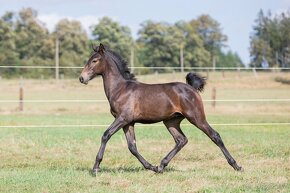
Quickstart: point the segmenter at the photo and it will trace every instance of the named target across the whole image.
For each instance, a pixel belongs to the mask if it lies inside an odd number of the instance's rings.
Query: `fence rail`
[[[93,124],[87,125],[89,124],[71,125],[60,125],[54,124],[56,125],[51,125],[47,124],[49,125],[0,125],[0,128],[70,128],[89,127],[102,127],[104,128],[109,127],[109,124]],[[290,125],[290,123],[288,122],[274,122],[270,123],[271,122],[267,123],[213,123],[210,125],[215,126],[285,126]],[[160,124],[150,124],[150,126],[149,126],[145,124],[138,124],[137,127],[161,127],[164,125]],[[192,126],[192,124],[181,124],[181,126]]]
[[[155,66],[149,67],[139,67],[135,66],[133,67],[128,67],[131,69],[160,69],[160,70],[164,69],[181,70],[181,69],[188,70],[290,70],[290,67],[282,67],[284,68],[276,67],[265,68],[259,67],[235,67],[153,67]],[[0,66],[0,68],[8,68],[27,69],[57,69],[55,68],[62,69],[82,69],[83,67],[82,65],[81,67],[75,66],[69,66],[71,67],[66,66],[62,66],[58,67],[54,66]]]
[[[256,68],[250,67],[248,68],[230,67],[182,67],[184,68],[179,67],[129,67],[132,69],[150,69],[154,70],[163,69],[182,70],[180,69],[189,70],[208,70],[206,71],[222,70],[251,71],[255,72],[255,70],[266,70],[264,71],[271,70],[290,70],[290,67],[282,68],[275,67],[267,68]],[[103,99],[88,99],[84,100],[74,99],[56,99],[26,100],[7,100],[3,99],[5,100],[0,100],[0,103],[18,103],[21,101],[21,103],[107,103],[107,100]],[[91,127],[108,127],[108,124],[94,124],[88,125],[84,124],[74,125],[66,125],[49,124],[45,125],[0,125],[0,128],[68,128]],[[237,102],[250,103],[257,102],[261,103],[266,102],[281,102],[286,103],[290,102],[290,98],[283,98],[281,99],[206,99],[202,101],[207,102],[225,102],[232,103]],[[210,124],[216,126],[286,126],[290,125],[290,122],[276,122],[260,123],[254,122],[256,123],[216,123]],[[0,66],[0,69],[8,68],[21,69],[81,69],[84,67],[70,67],[64,66],[60,67],[52,66],[41,66]],[[163,126],[160,124],[154,124],[149,127],[158,127]],[[188,126],[192,124],[182,124],[182,126]],[[146,127],[146,125],[137,125],[142,127]]]
[[[97,100],[90,99],[86,100],[79,100],[61,99],[57,99],[53,100],[24,100],[21,102],[26,103],[104,103],[108,101],[106,100],[101,100],[103,99]],[[212,101],[219,102],[290,102],[290,99],[216,99],[214,100],[210,99],[206,99],[202,101],[205,102],[214,102]],[[19,100],[0,100],[0,103],[19,103]]]

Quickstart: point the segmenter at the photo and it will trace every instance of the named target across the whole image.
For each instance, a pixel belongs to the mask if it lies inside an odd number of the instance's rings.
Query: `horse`
[[[195,73],[188,73],[186,77],[186,83],[175,82],[160,84],[148,84],[142,83],[136,80],[134,74],[131,73],[126,62],[120,55],[100,44],[99,46],[93,48],[93,52],[82,70],[79,80],[81,83],[86,84],[91,80],[97,76],[101,76],[103,80],[104,88],[105,93],[110,105],[110,110],[115,119],[104,133],[101,139],[101,144],[92,171],[96,175],[100,170],[100,164],[102,160],[107,143],[114,134],[122,128],[125,134],[129,150],[141,163],[145,169],[151,170],[157,173],[162,173],[173,157],[187,144],[188,140],[181,129],[180,124],[182,120],[186,119],[206,134],[221,150],[230,166],[232,166],[234,170],[239,171],[243,170],[231,155],[225,146],[218,132],[213,129],[206,120],[204,109],[201,97],[199,93],[202,91],[206,82],[205,78]],[[156,123],[162,121],[174,139],[176,144],[172,150],[163,158],[159,166],[154,166],[142,157],[137,148],[134,130],[135,123],[140,123],[147,124]]]

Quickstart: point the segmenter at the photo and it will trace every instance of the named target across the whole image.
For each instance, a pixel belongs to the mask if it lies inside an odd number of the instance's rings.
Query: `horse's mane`
[[[127,80],[136,80],[135,75],[129,71],[128,64],[126,60],[122,58],[119,54],[113,51],[106,47],[105,46],[106,53],[109,53],[109,55],[115,63],[119,71],[123,77]],[[97,46],[95,47],[92,43],[93,52],[94,50],[93,54],[99,51],[99,46]]]
[[[126,60],[122,58],[119,54],[109,49],[106,49],[106,52],[110,53],[110,55],[115,63],[116,63],[118,69],[123,77],[128,80],[136,80],[135,75],[129,71],[128,64]]]

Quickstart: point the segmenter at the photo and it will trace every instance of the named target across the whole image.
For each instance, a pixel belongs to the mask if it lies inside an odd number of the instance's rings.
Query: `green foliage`
[[[216,66],[219,67],[243,67],[244,65],[242,61],[237,53],[233,53],[230,49],[229,51],[225,53],[220,51],[217,54],[217,59]]]
[[[88,56],[88,38],[79,21],[69,21],[65,19],[60,21],[56,26],[54,33],[49,33],[48,29],[37,18],[37,11],[30,8],[26,8],[21,10],[18,14],[8,12],[1,17],[0,22],[0,36],[1,40],[0,47],[0,61],[1,65],[15,66],[19,65],[24,66],[33,66],[37,65],[44,66],[54,66],[55,62],[55,47],[56,38],[59,39],[60,51],[60,66],[80,66],[84,64]],[[54,69],[21,69],[9,68],[1,70],[1,76],[10,77],[21,76],[37,78],[42,77],[54,77]],[[71,70],[65,70],[61,69],[60,73],[70,76],[75,76],[75,73]]]
[[[98,43],[102,43],[107,46],[112,50],[118,53],[128,61],[130,57],[131,47],[133,44],[133,38],[132,38],[130,29],[126,26],[123,26],[117,22],[114,21],[108,17],[103,17],[99,22],[98,24],[92,27],[92,34],[94,38],[94,40]]]
[[[15,41],[16,35],[13,29],[13,24],[14,14],[11,12],[6,12],[0,19],[0,64],[4,64],[9,66],[13,65],[17,65],[19,63],[18,58],[18,54],[16,51],[16,43]],[[10,76],[14,74],[19,70],[15,69],[2,69],[2,71],[0,75],[3,75]]]
[[[205,49],[211,53],[211,57],[213,57],[224,45],[224,44],[227,40],[227,36],[223,34],[219,23],[208,15],[200,15],[196,20],[192,20],[190,23],[203,40],[204,45]]]
[[[30,8],[22,9],[16,16],[13,12],[8,12],[1,17],[0,24],[0,33],[1,39],[0,50],[1,52],[0,57],[0,61],[1,65],[15,66],[22,65],[51,65],[53,58],[53,43],[48,31],[44,26],[37,18],[37,12]],[[17,69],[11,68],[9,69],[5,69],[1,72],[1,76],[11,77],[16,76],[23,75],[32,77],[36,77],[40,74],[47,74],[51,73],[47,70],[39,69],[33,71],[25,69]]]
[[[139,32],[139,37],[137,43],[140,48],[140,52],[139,56],[144,66],[149,67],[175,67],[179,66],[179,55],[180,43],[182,39],[182,35],[178,29],[166,23],[162,23],[150,21],[147,21],[141,24],[141,29]]]
[[[142,23],[136,42],[132,37],[129,27],[124,26],[108,17],[101,18],[99,22],[91,27],[91,41],[83,28],[80,22],[63,19],[57,23],[53,32],[49,32],[45,25],[38,20],[36,10],[29,8],[24,8],[17,13],[9,12],[5,13],[0,19],[0,65],[15,66],[55,66],[56,42],[59,42],[59,63],[60,67],[72,67],[84,65],[91,51],[90,42],[102,43],[121,55],[126,60],[130,62],[132,58],[135,66],[156,67],[180,67],[180,57],[183,52],[184,67],[208,67],[212,66],[213,56],[217,56],[217,66],[236,66],[241,61],[237,54],[229,53],[223,53],[222,48],[228,38],[223,34],[219,23],[208,15],[203,15],[188,22],[184,21],[180,21],[174,24],[163,22],[146,21]],[[13,77],[21,76],[33,78],[50,78],[54,77],[55,69],[24,69],[8,68],[6,69],[1,69],[0,75],[8,78]],[[68,69],[60,69],[60,74],[64,74],[67,77],[76,77],[80,70]],[[256,38],[260,44],[256,43],[253,52],[257,53],[268,43]],[[288,32],[286,28],[289,24],[288,20],[282,19],[280,24],[285,27],[281,28],[284,34]],[[274,55],[270,48],[267,52],[269,56]],[[256,56],[260,61],[263,53]],[[148,73],[153,71],[148,70],[144,70],[143,73]],[[132,51],[134,51],[134,57],[131,57]],[[261,29],[257,29],[262,35]],[[273,46],[277,46],[273,40]],[[167,70],[158,70],[162,72]]]
[[[62,66],[72,67],[75,66],[83,66],[89,56],[88,55],[88,48],[89,50],[88,43],[89,40],[85,31],[82,27],[80,22],[78,21],[70,21],[66,19],[63,19],[57,23],[55,31],[53,34],[54,37],[58,39],[59,43],[59,65]],[[66,76],[71,76],[76,75],[74,74],[76,73],[71,70],[62,69],[61,68],[60,73],[65,75]]]
[[[288,11],[279,15],[273,16],[270,11],[265,15],[261,9],[255,21],[254,31],[250,38],[251,38],[251,44],[250,51],[252,62],[251,60],[251,65],[257,67],[262,67],[263,62],[266,61],[268,62],[270,67],[290,67],[290,53],[289,49],[290,35],[290,12]]]
[[[166,23],[147,21],[142,23],[137,42],[140,54],[139,55],[140,61],[144,66],[165,67],[180,67],[181,48],[183,52],[184,63],[185,67],[208,67],[212,65],[212,59],[214,55],[221,55],[223,60],[220,64],[227,63],[227,66],[234,66],[241,61],[239,57],[233,57],[228,54],[224,54],[221,50],[227,38],[220,30],[219,23],[207,15],[203,15],[194,20],[189,21],[191,22],[180,21],[173,25]]]
[[[30,8],[26,8],[28,9],[23,9],[19,12],[19,16],[15,24],[15,28],[16,38],[15,37],[16,45],[16,50],[19,55],[19,58],[21,65],[42,65],[47,66],[53,64],[53,55],[54,57],[53,48],[53,41],[48,31],[45,27],[37,18],[37,12]],[[22,74],[24,72],[30,76],[39,77],[39,74],[48,73],[47,70],[41,69],[37,69],[37,71],[32,71],[28,70],[22,70]]]
[[[180,21],[175,24],[176,27],[182,32],[183,36],[184,57],[184,63],[186,67],[205,67],[210,66],[211,62],[210,53],[204,46],[204,41],[201,36],[197,33],[195,26],[191,24],[191,22],[187,23],[189,22]]]

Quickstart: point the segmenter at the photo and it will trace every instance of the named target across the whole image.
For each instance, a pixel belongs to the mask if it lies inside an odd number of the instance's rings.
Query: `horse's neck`
[[[117,94],[119,90],[126,81],[121,74],[117,68],[118,67],[114,64],[109,64],[107,67],[106,71],[102,74],[104,85],[104,87],[105,93],[109,101],[110,102],[113,97]]]

